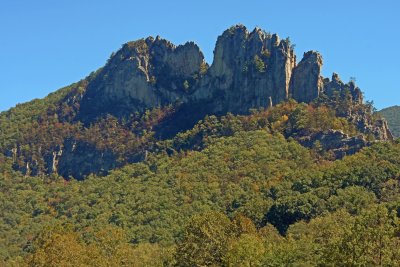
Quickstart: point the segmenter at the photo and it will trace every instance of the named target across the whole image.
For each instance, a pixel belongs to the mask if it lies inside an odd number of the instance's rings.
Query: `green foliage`
[[[263,60],[257,55],[255,55],[253,61],[255,67],[258,72],[262,73],[266,71],[266,66]]]
[[[131,164],[104,177],[92,177],[80,182],[72,180],[68,182],[56,177],[24,177],[10,168],[11,161],[3,160],[1,179],[1,230],[0,254],[2,259],[8,263],[21,261],[21,257],[39,262],[62,261],[63,257],[72,257],[79,261],[87,261],[81,254],[62,254],[64,246],[58,240],[87,254],[88,249],[95,249],[90,253],[101,259],[107,255],[116,255],[109,259],[119,262],[125,252],[140,258],[165,262],[197,262],[203,259],[221,265],[281,266],[294,264],[315,265],[331,262],[350,261],[365,263],[377,263],[376,253],[380,253],[382,262],[396,262],[395,252],[389,248],[395,248],[397,217],[385,209],[384,205],[394,211],[400,208],[397,181],[400,176],[400,145],[387,143],[377,144],[355,155],[330,163],[315,165],[308,150],[278,134],[273,135],[264,130],[237,133],[229,137],[210,137],[201,151],[183,151],[170,156],[165,154],[151,155],[145,163]],[[343,251],[349,249],[350,244],[360,244],[359,251],[370,251],[368,255],[359,255],[353,259]],[[52,239],[48,225],[68,225],[72,225],[73,229],[62,227],[57,233],[58,238]],[[384,243],[381,252],[373,239],[367,235],[368,231],[381,236]],[[271,224],[275,225],[286,237],[276,233]],[[58,259],[51,258],[52,252],[61,255]],[[375,218],[382,218],[383,228]],[[175,243],[179,244],[176,254],[173,248]],[[111,237],[120,238],[117,244]],[[375,209],[378,202],[384,203]],[[210,240],[204,239],[207,232]],[[149,247],[148,242],[158,247]],[[363,235],[355,235],[361,230]],[[210,251],[220,251],[213,255]],[[205,255],[200,258],[194,256]]]
[[[184,89],[187,90],[188,90],[190,86],[188,81],[186,79],[183,84]]]
[[[328,205],[329,209],[333,210],[337,210],[341,208],[346,209],[349,213],[354,214],[359,214],[364,207],[372,205],[376,202],[376,197],[374,193],[367,190],[366,188],[357,186],[350,186],[343,189],[339,189],[336,191],[336,195],[331,196],[328,200]]]
[[[244,234],[237,239],[231,242],[224,258],[224,263],[228,266],[234,266],[253,267],[262,266],[262,261],[265,251],[262,239],[256,235]]]
[[[205,75],[208,69],[208,66],[206,62],[202,62],[200,66],[200,75]]]
[[[340,130],[351,136],[359,135],[354,123],[337,116],[336,112],[330,107],[330,103],[309,105],[301,104],[291,101],[276,106],[267,110],[259,110],[248,116],[235,116],[231,114],[220,117],[210,116],[199,122],[193,129],[176,135],[173,140],[159,141],[156,137],[161,136],[160,127],[172,117],[179,108],[179,104],[148,110],[142,114],[131,114],[131,116],[118,119],[109,115],[101,118],[89,125],[82,125],[77,119],[79,108],[79,101],[77,97],[82,95],[86,88],[87,84],[97,73],[82,81],[58,92],[43,100],[34,101],[11,110],[0,115],[0,141],[0,151],[13,158],[13,167],[28,175],[32,176],[51,173],[55,171],[66,176],[70,175],[80,179],[89,174],[90,168],[73,173],[69,170],[53,169],[53,154],[63,150],[66,141],[78,143],[84,146],[93,148],[89,155],[110,155],[114,160],[109,166],[122,166],[126,164],[146,157],[149,152],[191,150],[196,150],[204,148],[210,137],[231,136],[240,131],[247,132],[260,129],[275,133],[279,132],[287,138],[292,137],[299,141],[303,140],[313,134],[329,130]],[[326,148],[321,146],[313,151],[318,160],[333,159],[332,153]],[[107,174],[110,167],[104,168],[93,163],[91,170],[98,174]],[[182,81],[189,90],[189,84]]]
[[[338,264],[342,264],[350,266],[395,266],[399,264],[398,247],[400,241],[397,236],[398,228],[398,221],[397,217],[390,215],[387,209],[381,206],[373,206],[368,210],[364,210],[361,215],[349,223],[347,227],[343,229],[342,236],[338,239],[333,239],[328,243],[327,248],[322,256],[330,266],[335,266]]]
[[[183,240],[179,245],[177,251],[177,266],[218,266],[222,265],[223,257],[226,253],[228,249],[228,242],[232,231],[229,219],[224,214],[216,212],[208,212],[193,217],[188,223],[187,227],[185,228]]]
[[[400,241],[397,235],[398,229],[398,218],[392,214],[382,205],[372,205],[367,209],[363,209],[360,215],[354,217],[344,211],[339,211],[335,213],[312,220],[307,226],[303,223],[294,225],[289,231],[299,243],[307,244],[312,244],[309,253],[316,253],[313,265],[332,266],[344,265],[345,266],[394,266],[398,265],[398,242]]]
[[[156,266],[165,266],[172,265],[173,261],[170,251],[161,248],[155,244],[144,243],[137,246],[134,246],[126,242],[123,230],[111,227],[106,227],[94,233],[96,242],[85,243],[78,234],[67,227],[53,226],[40,233],[34,240],[31,254],[27,258],[27,264],[30,266],[129,266],[137,267]]]

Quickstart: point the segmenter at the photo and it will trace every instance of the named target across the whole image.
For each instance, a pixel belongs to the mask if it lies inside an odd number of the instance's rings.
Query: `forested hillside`
[[[11,169],[9,160],[2,158],[1,191],[1,258],[7,264],[27,264],[33,266],[62,266],[68,263],[74,266],[201,266],[206,265],[233,266],[278,266],[295,264],[310,265],[388,265],[399,265],[398,213],[399,209],[400,143],[376,144],[354,155],[333,162],[323,160],[314,149],[306,149],[293,140],[287,140],[279,133],[272,133],[267,129],[247,131],[240,130],[224,137],[209,137],[201,150],[176,152],[170,156],[165,153],[149,155],[146,161],[126,166],[103,177],[90,176],[83,181],[67,180],[57,176],[27,177]]]
[[[388,121],[388,122],[390,129],[395,137],[400,137],[400,106],[394,106],[382,110],[378,112]]]

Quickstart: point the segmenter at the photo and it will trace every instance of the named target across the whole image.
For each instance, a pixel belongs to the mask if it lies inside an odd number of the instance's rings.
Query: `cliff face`
[[[107,114],[122,116],[134,112],[169,104],[179,100],[186,100],[191,87],[195,85],[202,70],[207,68],[204,58],[197,45],[191,42],[177,47],[171,43],[158,37],[155,39],[150,37],[148,38],[125,44],[116,54],[111,57],[106,65],[89,84],[81,103],[80,118],[84,121],[89,121]]]
[[[244,26],[239,25],[227,30],[218,38],[215,50],[213,63],[205,76],[201,81],[199,86],[193,95],[193,100],[200,100],[210,98],[216,95],[221,96],[221,100],[218,104],[214,105],[215,111],[219,111],[241,113],[247,113],[250,108],[267,107],[270,96],[274,104],[281,102],[288,98],[288,93],[292,71],[296,63],[296,59],[293,50],[290,46],[289,41],[280,39],[276,34],[272,35],[264,32],[256,27],[250,34]]]
[[[210,68],[205,62],[203,54],[194,43],[187,43],[181,46],[176,46],[167,41],[160,38],[149,38],[125,44],[116,54],[112,56],[106,65],[90,83],[81,103],[80,119],[87,122],[105,114],[110,113],[118,116],[130,113],[177,102],[189,103],[207,101],[213,101],[211,113],[227,112],[246,113],[252,108],[267,107],[270,97],[273,103],[278,103],[288,99],[291,80],[293,71],[296,65],[296,58],[288,40],[282,40],[275,34],[271,35],[257,28],[250,33],[243,25],[237,25],[227,30],[218,38],[214,54],[214,60]],[[306,82],[300,82],[300,72],[295,83],[305,86]],[[302,90],[319,90],[311,87]],[[308,93],[311,97],[318,94]],[[319,72],[310,74],[319,76]],[[292,85],[292,91],[296,90]]]
[[[300,62],[294,69],[291,83],[290,92],[291,97],[299,102],[310,102],[319,96],[319,95],[323,90],[323,84],[321,75],[321,71],[323,62],[321,55],[317,52],[313,51],[308,51],[310,52],[305,53],[302,60]]]
[[[316,51],[305,52],[300,62],[296,64],[296,57],[289,39],[282,40],[275,34],[270,34],[258,28],[250,32],[242,25],[236,25],[227,30],[217,39],[213,62],[210,66],[204,61],[204,57],[198,46],[192,42],[177,46],[159,37],[155,38],[150,37],[125,44],[118,52],[111,56],[108,62],[89,83],[81,101],[78,119],[88,124],[101,117],[110,114],[120,117],[158,107],[179,103],[182,111],[192,115],[184,117],[179,113],[168,122],[157,126],[165,132],[170,132],[170,136],[183,129],[189,128],[206,114],[225,114],[229,112],[237,114],[246,114],[251,109],[271,106],[291,98],[299,102],[310,103],[321,95],[331,99],[340,98],[345,104],[349,102],[355,105],[364,103],[361,91],[352,81],[346,84],[342,82],[335,72],[331,79],[321,77],[323,62],[322,56]],[[345,108],[338,112],[340,116],[349,118],[357,124],[362,132],[369,133],[380,139],[392,138],[383,121],[373,124],[370,118],[365,118],[365,114],[360,114],[349,108]]]
[[[88,85],[80,105],[79,119],[86,123],[110,113],[119,117],[144,110],[176,103],[185,103],[190,106],[199,106],[206,107],[205,114],[220,114],[228,112],[244,114],[253,108],[267,107],[291,98],[299,102],[309,103],[322,94],[332,98],[338,93],[343,99],[349,91],[353,103],[362,103],[362,92],[353,82],[346,84],[342,82],[337,74],[333,74],[332,79],[324,79],[321,75],[323,60],[319,52],[311,51],[304,53],[302,60],[296,65],[296,56],[288,39],[282,40],[275,34],[270,34],[258,28],[250,32],[242,25],[236,25],[227,30],[217,39],[212,66],[208,66],[198,46],[192,42],[177,46],[159,37],[143,39],[125,44],[120,50],[111,57],[105,66]]]

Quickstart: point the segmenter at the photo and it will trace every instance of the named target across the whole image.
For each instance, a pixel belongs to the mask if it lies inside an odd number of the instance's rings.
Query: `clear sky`
[[[235,24],[241,23],[247,26],[250,30],[257,26],[284,38],[289,36],[296,45],[296,51],[299,60],[305,51],[316,50],[322,53],[324,60],[323,75],[330,77],[333,72],[338,72],[344,81],[348,81],[351,76],[356,77],[357,83],[365,93],[367,99],[374,101],[377,109],[400,103],[399,73],[400,69],[400,0],[338,0],[332,1],[310,0],[288,0],[284,1],[254,0],[241,1],[231,0],[204,0],[200,1],[180,0],[155,0],[151,1],[117,0],[0,0],[0,111],[5,110],[19,103],[46,96],[50,92],[79,80],[103,65],[112,52],[118,50],[124,42],[144,37],[160,35],[176,44],[180,44],[190,40],[196,42],[205,54],[207,61],[211,63],[216,39],[224,30]]]

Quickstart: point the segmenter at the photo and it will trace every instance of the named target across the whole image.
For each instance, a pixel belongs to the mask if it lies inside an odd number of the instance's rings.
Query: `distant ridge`
[[[379,112],[387,121],[390,129],[394,137],[400,138],[400,106],[396,105],[397,106],[394,106],[383,109],[380,111]]]

